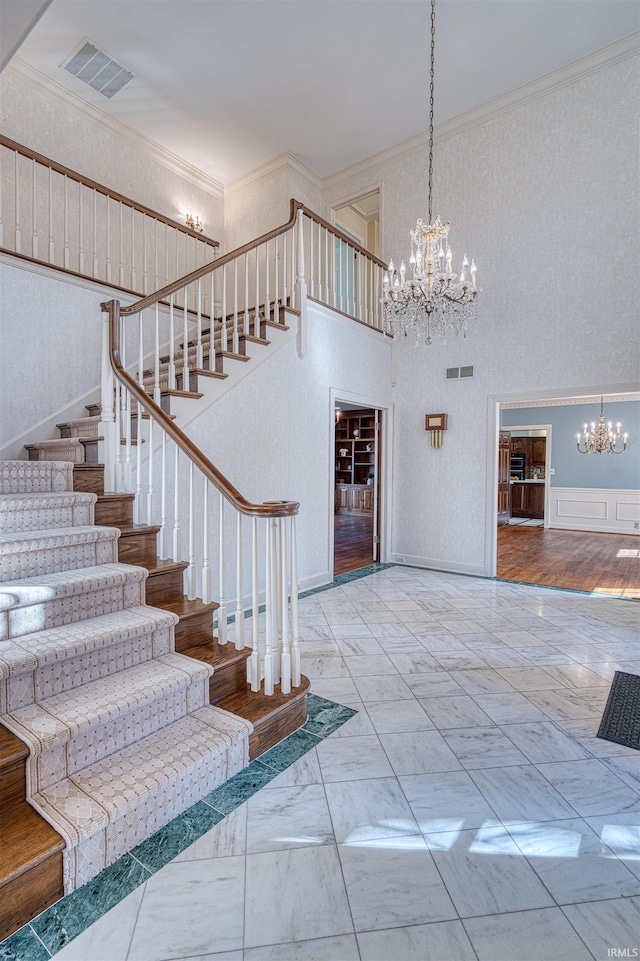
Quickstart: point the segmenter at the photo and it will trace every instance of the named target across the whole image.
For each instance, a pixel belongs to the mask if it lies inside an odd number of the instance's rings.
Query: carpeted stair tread
[[[67,422],[55,425],[60,430],[62,438],[76,437],[91,438],[97,438],[99,430],[100,418],[96,416],[86,416],[86,417],[68,420]]]
[[[0,580],[10,580],[43,574],[56,570],[68,570],[117,561],[117,542],[120,530],[114,528],[87,526],[0,534]]]
[[[7,494],[73,491],[73,465],[67,461],[39,461],[9,460],[0,462],[0,493]]]
[[[0,583],[0,608],[6,615],[0,623],[0,640],[50,628],[145,603],[147,570],[139,566],[114,563],[66,571],[58,571]]]
[[[30,704],[4,715],[2,722],[31,748],[29,760],[32,790],[36,791],[100,759],[181,717],[208,704],[208,680],[213,670],[203,663],[175,654],[148,661],[45,699],[36,704]]]
[[[68,437],[39,441],[24,446],[29,453],[30,459],[71,462],[75,464],[85,462],[86,456],[85,444],[94,444],[102,438],[97,436],[90,437]],[[32,458],[31,454],[37,454],[36,458]]]
[[[0,494],[0,533],[21,533],[28,531],[57,529],[80,526],[93,525],[96,494],[71,492],[52,492]]]
[[[83,883],[243,768],[248,763],[248,737],[252,725],[209,706],[204,707],[121,749],[34,795],[31,800],[35,807],[64,837],[67,845],[64,856],[66,890],[72,889]]]
[[[141,661],[170,652],[172,642],[172,630],[178,618],[170,612],[145,605],[140,605],[77,622],[32,633],[3,642],[0,648],[0,681],[8,681],[20,674],[37,672],[49,667],[57,668],[61,671],[60,690],[66,690],[73,686],[72,668],[79,671],[79,661],[84,657],[91,661],[95,672],[100,669],[99,653],[117,646],[125,646],[129,663],[134,663],[137,652]],[[28,703],[50,696],[59,690],[43,690],[40,695],[36,678],[36,690]],[[102,668],[98,676],[115,672],[128,664],[125,660],[115,659],[112,672]],[[136,651],[136,645],[147,639],[156,642],[146,651]],[[152,635],[157,631],[162,631],[162,637],[154,639]],[[66,667],[65,661],[75,663]]]

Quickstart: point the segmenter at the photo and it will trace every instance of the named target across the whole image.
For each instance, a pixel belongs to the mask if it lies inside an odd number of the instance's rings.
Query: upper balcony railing
[[[213,261],[217,255],[219,243],[131,199],[53,161],[30,149],[0,135],[0,250],[79,276],[87,277],[139,296],[154,291],[198,267]]]

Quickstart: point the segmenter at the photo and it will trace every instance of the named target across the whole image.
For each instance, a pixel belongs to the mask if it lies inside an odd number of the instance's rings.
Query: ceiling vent
[[[474,366],[462,366],[460,367],[456,367],[446,368],[445,375],[445,380],[451,380],[468,379],[474,376]]]
[[[107,98],[110,99],[135,77],[133,73],[96,46],[92,41],[85,39],[76,51],[63,66],[65,70],[69,72]]]

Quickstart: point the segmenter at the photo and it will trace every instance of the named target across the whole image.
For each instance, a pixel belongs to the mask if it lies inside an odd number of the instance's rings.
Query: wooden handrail
[[[115,375],[119,380],[173,441],[177,446],[223,496],[241,513],[253,517],[283,517],[296,515],[299,511],[299,503],[286,501],[268,502],[260,505],[249,502],[243,496],[194,444],[190,439],[128,373],[122,364],[120,352],[120,306],[117,299],[101,303],[101,309],[109,314],[110,362]]]
[[[31,149],[0,134],[0,146],[4,146],[57,172],[103,195],[127,206],[208,245],[216,248],[220,246],[219,242],[200,233],[195,233],[185,225],[163,215],[146,206],[100,184],[58,163]]]
[[[320,225],[350,246],[359,253],[384,270],[388,270],[388,265],[383,261],[361,246],[339,228],[329,222],[311,210],[302,203],[296,202],[299,209],[301,209],[304,215],[314,222]]]
[[[288,222],[233,250],[210,263],[196,269],[187,275],[129,306],[120,310],[122,315],[137,313],[168,297],[216,269],[225,265],[292,228],[295,223],[298,208],[302,208],[302,204],[291,198],[290,203],[290,218]]]

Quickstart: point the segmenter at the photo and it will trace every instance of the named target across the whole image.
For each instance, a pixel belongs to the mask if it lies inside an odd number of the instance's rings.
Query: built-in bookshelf
[[[363,410],[356,412],[343,412],[335,428],[335,471],[337,484],[351,484],[366,485],[369,478],[375,471],[375,411]]]

